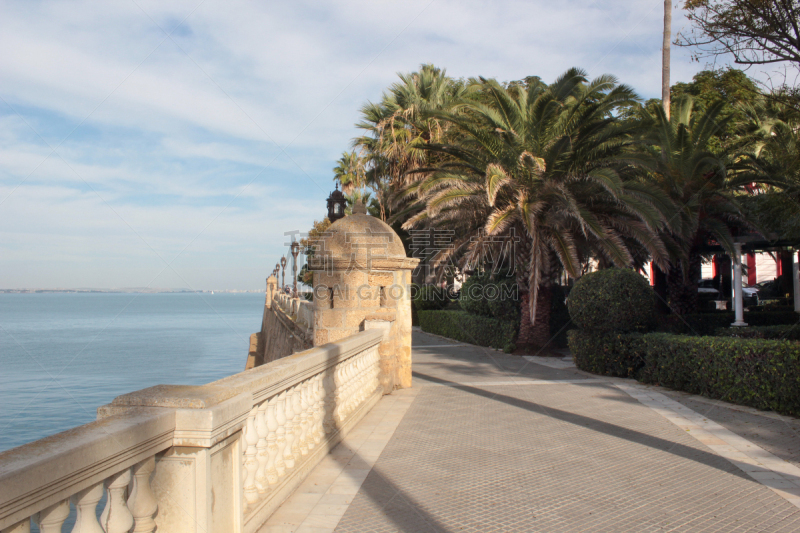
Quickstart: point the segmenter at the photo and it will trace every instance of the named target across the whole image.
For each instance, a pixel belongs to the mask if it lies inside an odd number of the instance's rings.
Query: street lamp
[[[299,253],[299,244],[297,241],[293,241],[291,247],[291,251],[293,258],[293,295],[296,299],[298,297],[297,284],[297,257]]]
[[[282,270],[281,287],[283,291],[285,288],[285,275],[286,257],[282,255],[280,262],[280,263]]]

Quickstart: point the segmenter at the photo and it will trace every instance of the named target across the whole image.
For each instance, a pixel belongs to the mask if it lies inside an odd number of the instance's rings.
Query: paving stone
[[[587,382],[521,386],[489,384],[521,378],[543,380],[588,380],[589,376],[574,369],[550,367],[476,346],[443,349],[427,348],[414,351],[415,386],[421,389],[335,528],[339,532],[393,532],[590,531],[594,532],[699,531],[800,531],[800,509],[754,479],[646,405],[608,383]],[[779,458],[790,458],[794,448],[774,442],[772,448],[756,443]],[[739,422],[718,414],[714,421],[747,439],[732,427]],[[416,334],[415,344],[432,345],[439,341],[434,337]],[[689,403],[687,409],[710,417]],[[682,421],[691,425],[691,415]]]

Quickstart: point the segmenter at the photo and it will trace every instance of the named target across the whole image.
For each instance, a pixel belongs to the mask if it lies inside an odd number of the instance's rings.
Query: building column
[[[734,273],[733,287],[735,316],[735,321],[731,325],[736,327],[747,326],[743,319],[742,279],[742,247],[741,243],[734,243],[734,263],[733,267]]]
[[[800,313],[800,280],[798,276],[799,275],[798,252],[799,251],[792,251],[792,274],[794,302],[794,308],[795,312]]]

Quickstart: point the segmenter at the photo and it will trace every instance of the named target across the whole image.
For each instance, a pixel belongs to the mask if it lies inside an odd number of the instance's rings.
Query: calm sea
[[[243,370],[249,346],[249,335],[260,329],[265,295],[254,293],[232,294],[137,294],[79,293],[41,294],[0,294],[0,451],[5,450],[96,419],[96,409],[121,394],[159,384],[203,384]]]

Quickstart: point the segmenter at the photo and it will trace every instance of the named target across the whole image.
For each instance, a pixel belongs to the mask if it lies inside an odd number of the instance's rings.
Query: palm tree
[[[449,108],[452,102],[463,95],[464,86],[446,75],[446,71],[429,64],[421,66],[418,72],[399,74],[400,81],[391,85],[379,103],[368,103],[361,108],[361,120],[357,125],[364,133],[352,142],[364,155],[366,183],[375,191],[383,220],[390,209],[404,204],[404,198],[395,198],[395,192],[405,183],[410,172],[430,164],[430,154],[422,148],[426,143],[439,141],[445,128],[439,120],[430,116],[430,112]]]
[[[446,142],[428,144],[424,148],[442,157],[442,162],[430,169],[420,169],[427,174],[406,191],[417,196],[426,208],[405,223],[406,228],[429,225],[453,229],[457,237],[456,253],[463,253],[462,263],[477,262],[487,246],[496,248],[514,270],[523,292],[523,313],[519,343],[543,346],[549,340],[550,289],[561,269],[577,279],[591,253],[607,264],[626,266],[634,264],[630,242],[642,247],[657,263],[666,264],[669,255],[656,234],[671,208],[668,198],[650,185],[629,179],[619,161],[624,149],[632,143],[631,126],[614,118],[619,109],[635,104],[637,97],[632,90],[606,75],[589,82],[584,71],[572,68],[550,85],[534,77],[506,88],[495,81],[480,78],[472,88],[476,97],[458,101],[457,112],[432,112],[430,116],[450,125]]]
[[[668,119],[669,118],[671,106],[670,102],[671,98],[670,89],[670,70],[671,66],[670,61],[671,31],[672,9],[672,0],[664,0],[664,23],[662,49],[662,105]]]
[[[333,169],[334,173],[334,180],[339,182],[342,187],[343,193],[348,193],[357,188],[361,188],[365,185],[364,172],[364,161],[353,151],[349,152],[344,152],[337,162],[337,166]]]
[[[721,101],[713,104],[703,113],[693,113],[694,103],[692,97],[682,97],[673,102],[671,119],[661,108],[653,108],[643,117],[648,132],[644,138],[646,149],[638,155],[631,155],[629,161],[647,172],[647,180],[661,189],[677,206],[676,214],[668,219],[662,234],[662,240],[674,244],[671,251],[673,256],[667,277],[670,305],[674,313],[683,314],[696,311],[698,302],[697,283],[700,277],[701,248],[709,238],[713,238],[730,254],[734,254],[733,231],[751,226],[737,198],[750,193],[754,185],[777,183],[779,181],[745,168],[746,156],[733,154],[726,150],[716,153],[709,149],[715,134],[723,129],[728,119],[718,119],[725,104]]]

